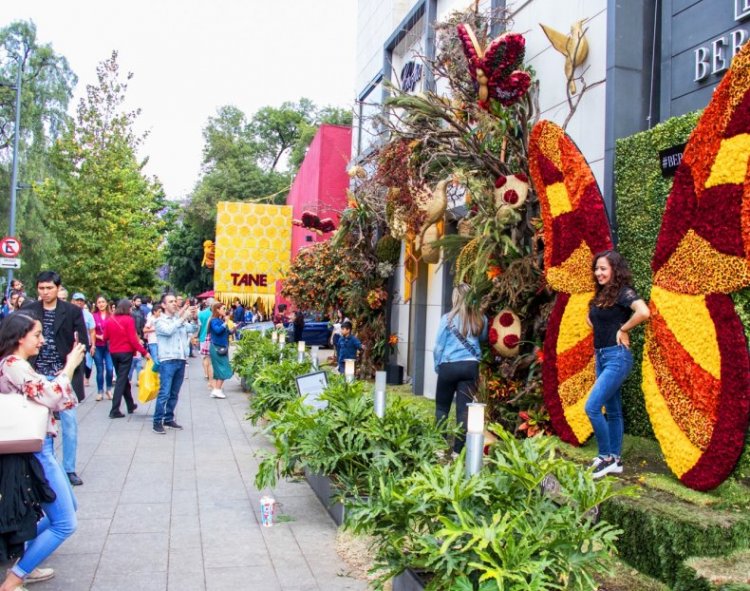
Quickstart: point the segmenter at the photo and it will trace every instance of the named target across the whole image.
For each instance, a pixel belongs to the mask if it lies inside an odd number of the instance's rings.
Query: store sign
[[[263,287],[267,287],[268,283],[268,279],[266,274],[238,273],[231,273],[232,281],[233,286],[251,286],[253,285]]]
[[[720,74],[726,71],[729,67],[733,58],[750,36],[746,28],[739,27],[721,36],[694,50],[694,81],[699,82],[707,79],[711,76]],[[740,21],[750,18],[750,0],[734,0],[734,21]]]
[[[674,175],[682,160],[683,154],[686,144],[682,144],[660,151],[659,153],[662,175],[666,177]]]
[[[735,4],[735,17],[734,17],[736,21],[744,20],[745,18],[750,17],[750,0],[734,0]]]
[[[416,90],[418,84],[422,77],[423,65],[414,61],[410,61],[405,64],[402,69],[400,75],[401,89],[405,92],[412,92]]]

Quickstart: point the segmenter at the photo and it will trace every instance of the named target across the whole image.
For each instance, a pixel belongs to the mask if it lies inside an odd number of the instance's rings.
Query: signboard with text
[[[238,202],[218,202],[217,207],[214,279],[214,290],[217,298],[227,301],[237,297],[246,304],[254,304],[259,298],[267,311],[272,308],[276,292],[276,281],[283,278],[290,263],[292,224],[292,207],[284,206]]]

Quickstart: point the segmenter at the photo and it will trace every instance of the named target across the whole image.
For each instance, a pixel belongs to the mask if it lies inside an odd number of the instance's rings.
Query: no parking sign
[[[17,238],[13,237],[4,237],[0,242],[0,256],[11,258],[18,257],[21,251],[21,243]]]

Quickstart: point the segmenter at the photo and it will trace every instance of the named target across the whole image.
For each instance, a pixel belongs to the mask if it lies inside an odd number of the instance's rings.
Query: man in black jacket
[[[44,271],[37,276],[37,291],[40,299],[24,306],[21,312],[38,319],[42,323],[44,343],[33,364],[37,372],[50,377],[59,373],[64,366],[66,357],[78,342],[89,348],[88,334],[81,308],[57,298],[61,283],[60,275],[53,271]],[[82,481],[76,473],[76,461],[78,434],[77,409],[74,408],[60,413],[62,431],[63,467],[72,485],[81,485]],[[80,364],[74,372],[72,386],[80,403],[84,398],[84,364]]]

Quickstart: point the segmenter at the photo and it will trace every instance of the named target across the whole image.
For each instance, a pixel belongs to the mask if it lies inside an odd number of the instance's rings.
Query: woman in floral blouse
[[[64,368],[52,381],[35,371],[27,360],[37,354],[44,341],[41,323],[21,312],[16,312],[0,322],[0,393],[19,393],[49,409],[48,434],[41,451],[34,454],[44,469],[45,475],[56,496],[56,500],[50,503],[42,503],[44,515],[37,528],[37,537],[29,543],[22,558],[10,571],[0,587],[0,591],[14,591],[22,586],[24,578],[28,575],[75,531],[77,525],[76,512],[77,504],[67,477],[54,457],[54,438],[57,433],[56,422],[52,413],[69,409],[77,405],[77,398],[72,389],[71,382],[74,370],[83,360],[85,354],[84,345],[76,345],[67,357]]]

